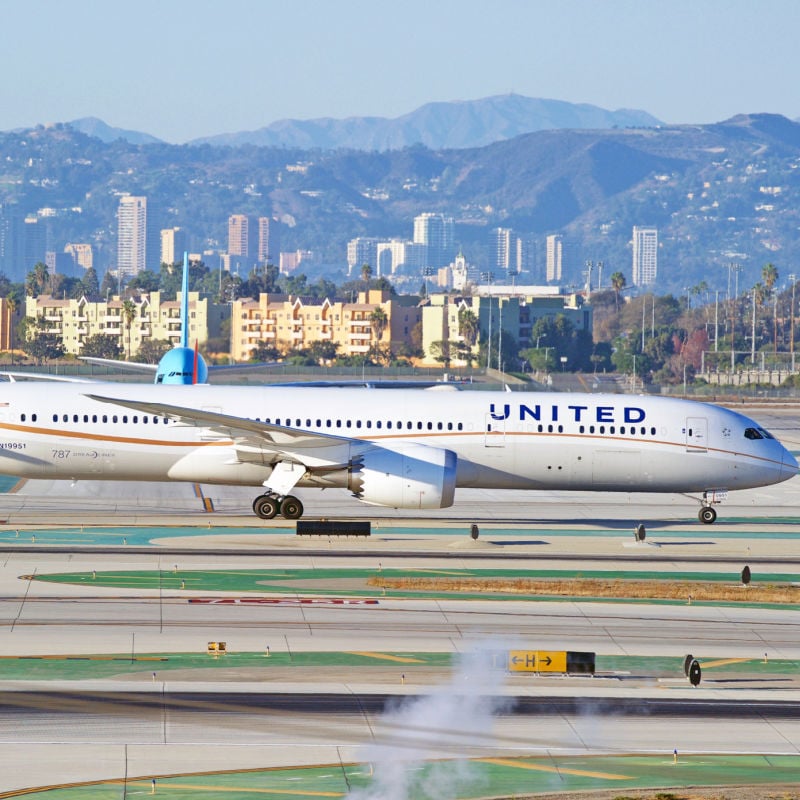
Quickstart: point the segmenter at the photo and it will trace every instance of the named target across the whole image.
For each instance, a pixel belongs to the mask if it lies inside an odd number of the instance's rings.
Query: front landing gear
[[[701,502],[701,508],[698,514],[699,521],[704,524],[713,524],[717,518],[717,514],[713,507],[713,504],[719,503],[727,499],[728,492],[724,489],[704,490]]]
[[[253,511],[259,517],[266,520],[272,519],[280,513],[284,518],[294,520],[298,519],[302,516],[304,509],[303,505],[299,499],[290,495],[281,498],[273,494],[265,494],[257,497],[253,503]]]
[[[698,514],[698,519],[704,524],[713,524],[717,518],[717,514],[713,507],[709,506],[702,506]]]

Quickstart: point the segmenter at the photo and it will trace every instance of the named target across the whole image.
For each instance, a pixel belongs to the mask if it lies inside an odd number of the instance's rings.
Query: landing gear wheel
[[[699,520],[704,524],[713,524],[717,518],[717,514],[715,510],[710,506],[706,506],[701,508],[698,515]]]
[[[286,496],[280,503],[280,514],[287,519],[295,520],[300,518],[302,516],[304,509],[303,505],[300,500],[293,496]]]
[[[273,518],[277,515],[279,507],[277,500],[273,497],[269,495],[261,495],[253,501],[253,510],[257,516],[263,519],[268,520]]]

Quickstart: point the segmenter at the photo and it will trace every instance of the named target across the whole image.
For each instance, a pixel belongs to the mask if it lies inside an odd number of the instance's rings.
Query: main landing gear
[[[302,516],[304,509],[303,505],[299,499],[293,496],[289,495],[283,497],[273,494],[264,494],[257,497],[254,501],[252,506],[255,514],[259,517],[266,520],[271,519],[279,514],[287,519],[296,520]]]

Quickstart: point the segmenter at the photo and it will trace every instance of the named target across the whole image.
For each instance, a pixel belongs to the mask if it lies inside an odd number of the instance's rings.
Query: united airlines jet
[[[361,502],[393,508],[434,509],[452,506],[458,488],[697,493],[700,520],[707,525],[717,519],[713,506],[729,491],[779,483],[797,475],[798,462],[769,432],[744,415],[711,405],[680,399],[616,395],[486,392],[404,389],[385,392],[361,388],[300,387],[170,386],[66,383],[56,385],[16,381],[0,388],[0,473],[27,478],[196,482],[260,487],[252,508],[260,518],[300,518],[303,504],[291,492],[297,487],[345,487]]]

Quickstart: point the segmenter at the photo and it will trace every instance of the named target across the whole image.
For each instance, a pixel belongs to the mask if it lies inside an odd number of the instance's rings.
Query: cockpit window
[[[744,434],[745,438],[752,440],[765,439],[774,439],[773,435],[763,428],[761,427],[750,427],[745,429]]]

